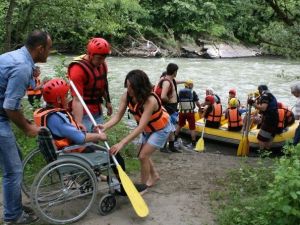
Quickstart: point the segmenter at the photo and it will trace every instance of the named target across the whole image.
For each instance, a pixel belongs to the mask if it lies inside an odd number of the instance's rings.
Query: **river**
[[[124,91],[124,78],[129,71],[135,69],[143,69],[148,75],[152,83],[155,84],[166,67],[171,62],[178,64],[179,68],[177,75],[178,80],[192,79],[194,82],[194,88],[199,96],[200,102],[203,102],[206,88],[210,87],[214,89],[216,94],[220,96],[224,106],[226,105],[229,88],[236,88],[238,97],[244,105],[246,102],[247,94],[256,90],[259,84],[266,84],[278,100],[291,107],[295,104],[296,98],[290,94],[290,85],[299,80],[300,62],[292,61],[281,59],[254,57],[255,58],[221,59],[210,60],[204,59],[170,58],[130,58],[108,57],[107,60],[109,72],[108,75],[111,99],[115,110],[117,110],[120,96]],[[40,64],[42,76],[55,76],[55,68],[63,63],[60,56],[49,56],[47,64]],[[236,147],[210,142],[206,143],[206,151],[225,154],[235,154]],[[68,65],[74,56],[62,56],[65,60],[64,65]],[[131,128],[136,124],[133,120],[125,120]],[[184,142],[190,142],[187,138]],[[184,86],[180,85],[179,89]]]
[[[192,79],[194,82],[194,89],[199,95],[200,102],[203,102],[206,87],[210,87],[214,89],[216,94],[220,96],[223,103],[227,102],[227,98],[229,89],[234,88],[237,90],[237,94],[242,103],[245,103],[248,93],[255,91],[259,84],[266,84],[279,101],[284,103],[292,107],[295,103],[295,99],[290,92],[290,87],[300,76],[300,62],[279,59],[254,57],[255,58],[223,59],[210,60],[204,59],[170,58],[130,58],[108,57],[107,60],[109,71],[109,85],[114,107],[118,107],[119,97],[124,90],[123,84],[126,74],[133,69],[142,69],[147,73],[152,83],[155,84],[166,67],[171,62],[178,64],[179,68],[177,76],[178,80]],[[40,64],[43,75],[55,76],[55,67],[61,63],[60,57],[56,56],[49,56],[47,64]],[[65,66],[72,60],[72,56],[65,56]],[[184,85],[179,85],[179,90]]]

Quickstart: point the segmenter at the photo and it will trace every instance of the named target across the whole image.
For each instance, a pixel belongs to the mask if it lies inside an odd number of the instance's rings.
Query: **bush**
[[[296,147],[292,146],[285,147],[285,156],[279,159],[275,159],[274,165],[269,167],[264,165],[267,161],[263,158],[259,167],[250,167],[245,165],[237,172],[231,172],[224,181],[224,186],[229,187],[225,190],[222,190],[217,196],[223,196],[218,205],[221,206],[218,212],[218,221],[220,225],[291,225],[300,224],[300,159],[300,144]]]

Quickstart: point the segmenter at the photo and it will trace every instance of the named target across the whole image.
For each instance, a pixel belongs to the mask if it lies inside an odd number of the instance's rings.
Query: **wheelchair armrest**
[[[62,149],[57,151],[57,153],[66,153],[76,149],[89,147],[89,146],[94,149],[97,150],[103,151],[107,151],[107,149],[102,146],[99,145],[93,142],[89,142],[85,143],[81,145],[76,145],[68,146]]]
[[[84,148],[91,145],[91,143],[85,143],[81,145],[73,145],[65,147],[63,149],[56,151],[59,153],[63,152],[64,153],[80,148]]]

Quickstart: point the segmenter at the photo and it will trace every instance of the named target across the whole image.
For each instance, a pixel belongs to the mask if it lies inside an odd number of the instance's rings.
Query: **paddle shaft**
[[[97,126],[97,124],[95,120],[87,106],[81,96],[72,80],[70,80],[70,84],[76,95],[80,101],[85,110],[91,121],[94,126]],[[115,164],[118,165],[119,165],[119,164],[114,155],[112,155],[112,158]],[[107,142],[105,140],[104,143],[107,149],[109,150],[110,148]],[[98,128],[98,132],[100,133],[101,132]]]
[[[204,120],[204,124],[202,130],[201,139],[203,139],[205,128],[206,124],[206,120]]]
[[[252,106],[249,104],[248,108],[248,112],[247,123],[245,129],[246,129],[245,132],[247,138],[248,136],[250,127],[251,115],[251,110]]]

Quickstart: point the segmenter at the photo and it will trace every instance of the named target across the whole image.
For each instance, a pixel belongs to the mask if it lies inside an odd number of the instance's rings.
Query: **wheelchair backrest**
[[[48,128],[44,127],[42,127],[39,132],[38,137],[38,142],[39,148],[45,159],[47,163],[49,163],[55,161],[57,158],[57,149],[55,145],[53,140],[54,140]]]

